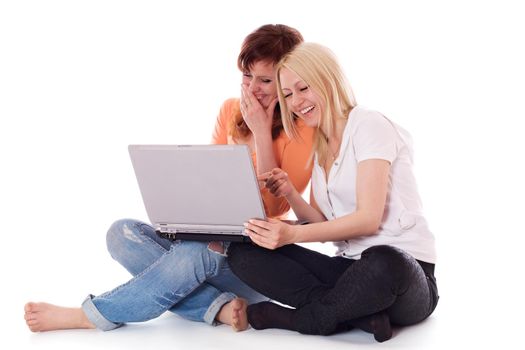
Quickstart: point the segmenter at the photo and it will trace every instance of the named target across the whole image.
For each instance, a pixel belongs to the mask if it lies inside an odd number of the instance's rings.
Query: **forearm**
[[[342,241],[359,237],[373,235],[377,233],[379,225],[375,220],[370,219],[370,216],[367,212],[357,211],[353,213],[334,220],[327,221],[298,226],[296,228],[295,243],[308,242]]]
[[[287,200],[299,221],[306,221],[312,223],[326,221],[324,215],[314,208],[307,203],[297,190],[293,189],[292,193],[286,197]]]
[[[254,136],[255,140],[256,156],[256,161],[257,173],[260,174],[270,171],[275,168],[279,167],[275,158],[273,147],[273,141],[270,133],[267,135],[262,135]]]

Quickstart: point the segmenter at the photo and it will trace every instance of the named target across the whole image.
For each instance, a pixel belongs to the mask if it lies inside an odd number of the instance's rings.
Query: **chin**
[[[268,108],[270,104],[270,100],[266,98],[263,98],[265,99],[259,101],[261,105],[264,109],[267,109]]]
[[[301,118],[305,123],[308,127],[317,128],[318,124],[317,118],[311,117],[307,117],[309,118]]]

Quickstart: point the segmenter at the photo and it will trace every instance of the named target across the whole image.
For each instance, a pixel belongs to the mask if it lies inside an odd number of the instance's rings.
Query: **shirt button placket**
[[[333,207],[332,201],[331,201],[329,189],[327,187],[327,196],[331,211],[332,218],[334,219],[336,218],[335,213]]]

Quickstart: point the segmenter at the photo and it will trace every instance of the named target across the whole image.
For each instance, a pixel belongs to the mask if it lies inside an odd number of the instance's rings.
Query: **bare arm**
[[[246,231],[255,243],[264,247],[272,249],[288,244],[301,242],[340,241],[357,237],[376,234],[381,223],[385,207],[389,181],[390,163],[385,160],[372,159],[363,161],[358,164],[356,185],[357,201],[357,209],[352,213],[334,220],[298,226],[291,226],[275,220],[264,221],[252,220],[248,223]]]
[[[256,155],[256,166],[258,174],[266,172],[278,166],[273,149],[272,130],[273,116],[276,104],[278,100],[276,97],[265,110],[254,95],[249,90],[245,85],[242,85],[240,107],[243,118],[253,135]]]
[[[302,227],[297,234],[299,242],[312,242],[319,241],[323,239],[329,241],[339,241],[353,238],[361,236],[367,236],[376,234],[380,225],[385,208],[389,177],[390,163],[385,160],[366,160],[358,164],[356,187],[357,199],[357,206],[354,212],[343,217],[320,224],[314,224]]]

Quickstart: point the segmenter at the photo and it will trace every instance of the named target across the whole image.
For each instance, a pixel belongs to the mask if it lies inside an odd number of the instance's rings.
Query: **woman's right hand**
[[[269,172],[264,173],[258,176],[258,180],[264,183],[264,187],[268,189],[274,196],[279,197],[287,197],[291,194],[297,190],[295,188],[289,179],[288,174],[280,168],[275,168]]]
[[[251,132],[257,137],[266,134],[271,137],[271,133],[273,121],[273,114],[278,100],[277,96],[272,100],[269,106],[265,109],[249,89],[246,84],[241,84],[241,92],[240,107],[243,118]]]

